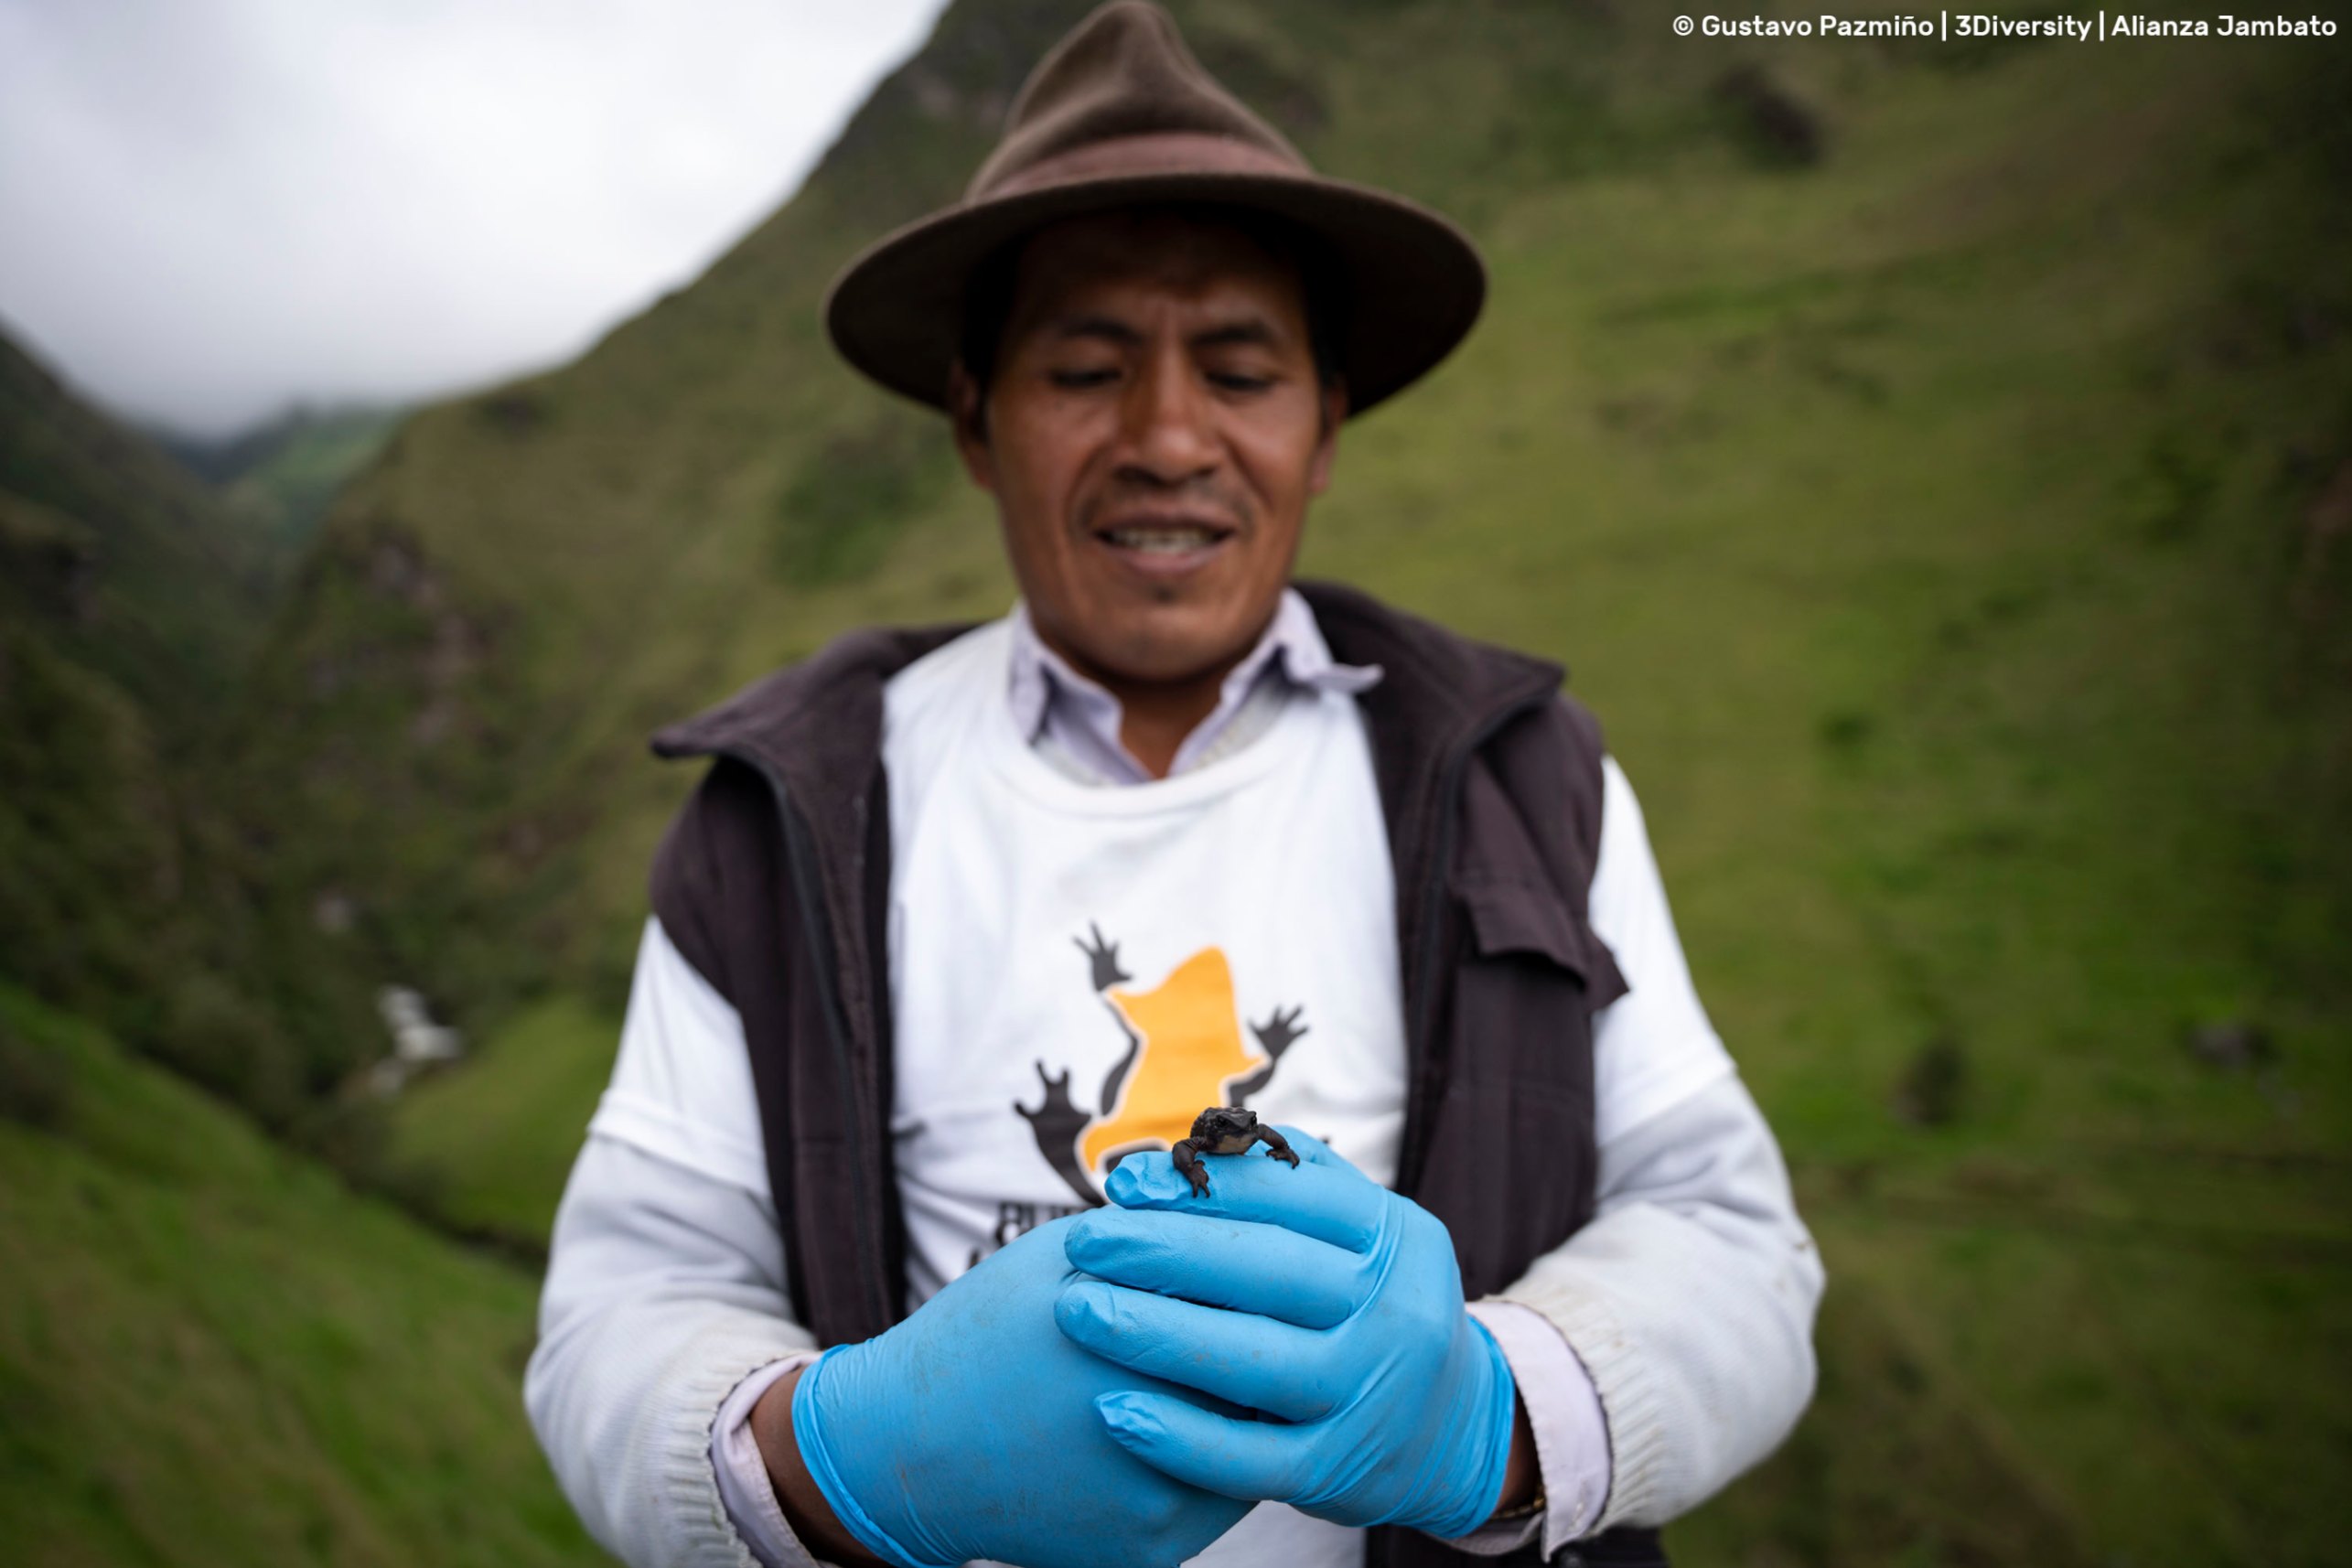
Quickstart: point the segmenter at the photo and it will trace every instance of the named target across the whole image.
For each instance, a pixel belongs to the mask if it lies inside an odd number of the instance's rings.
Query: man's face
[[[1318,384],[1299,274],[1240,230],[1171,213],[1131,212],[1069,220],[1039,231],[1023,249],[983,423],[978,390],[959,368],[951,392],[960,449],[974,480],[996,498],[1012,567],[1041,637],[1080,671],[1114,686],[1179,682],[1219,674],[1246,653],[1271,617],[1289,576],[1307,502],[1327,486],[1345,392]]]

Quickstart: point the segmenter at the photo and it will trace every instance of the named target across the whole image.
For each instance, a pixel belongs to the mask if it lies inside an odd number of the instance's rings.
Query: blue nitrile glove
[[[801,1375],[792,1401],[793,1428],[805,1465],[843,1523],[868,1550],[902,1568],[928,1568],[983,1558],[1037,1568],[1090,1568],[1104,1563],[1173,1565],[1198,1553],[1241,1518],[1247,1505],[1181,1482],[1144,1464],[1110,1438],[1096,1410],[1099,1395],[1135,1386],[1133,1374],[1088,1354],[1056,1330],[1052,1304],[1072,1274],[1064,1256],[1065,1219],[1018,1237],[880,1337],[830,1350]],[[1175,1404],[1187,1396],[1164,1383],[1152,1386]]]
[[[1208,1156],[1212,1192],[1197,1197],[1165,1154],[1129,1155],[1110,1176],[1106,1193],[1120,1207],[1079,1216],[1065,1235],[1068,1260],[1088,1273],[1063,1289],[1055,1316],[1071,1340],[1147,1378],[1162,1378],[1280,1419],[1277,1423],[1230,1419],[1155,1390],[1110,1392],[1096,1402],[1117,1441],[1168,1476],[1238,1498],[1279,1500],[1342,1525],[1405,1524],[1447,1538],[1467,1534],[1492,1515],[1503,1488],[1515,1415],[1515,1380],[1493,1338],[1467,1316],[1453,1245],[1444,1224],[1419,1206],[1380,1187],[1311,1137],[1281,1128],[1303,1163],[1296,1168],[1259,1155]]]

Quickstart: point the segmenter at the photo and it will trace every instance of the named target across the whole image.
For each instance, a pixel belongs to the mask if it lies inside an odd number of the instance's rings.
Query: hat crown
[[[823,308],[828,330],[844,358],[888,389],[945,409],[976,270],[1050,223],[1156,204],[1262,213],[1312,235],[1328,265],[1312,282],[1336,321],[1333,363],[1346,382],[1350,416],[1374,406],[1434,367],[1470,331],[1486,294],[1485,270],[1470,240],[1444,218],[1399,195],[1320,176],[1286,139],[1214,80],[1187,48],[1168,13],[1144,0],[1112,0],[1091,13],[1031,71],[1008,115],[1003,138],[958,201],[873,242],[837,276]]]
[[[965,202],[983,201],[1009,184],[1029,184],[1051,172],[1045,166],[1109,143],[1131,138],[1177,135],[1222,137],[1255,149],[1273,161],[1309,174],[1312,166],[1289,141],[1214,80],[1188,49],[1169,14],[1146,0],[1112,0],[1092,13],[1047,55],[1026,79],[1008,115],[1004,138],[967,187]]]

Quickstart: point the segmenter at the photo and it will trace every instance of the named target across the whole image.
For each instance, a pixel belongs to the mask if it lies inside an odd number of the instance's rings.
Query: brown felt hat
[[[1484,302],[1485,269],[1471,242],[1446,219],[1398,195],[1319,176],[1288,141],[1215,81],[1192,56],[1165,11],[1143,0],[1113,0],[1090,15],[1037,65],[1013,106],[1003,140],[972,178],[961,202],[887,235],[852,261],[833,284],[823,311],[835,347],[854,366],[889,389],[932,406],[945,406],[949,370],[960,349],[965,280],[983,260],[1048,220],[1118,208],[1166,203],[1215,203],[1283,217],[1317,237],[1346,273],[1347,303],[1333,344],[1354,413],[1370,407],[1432,369],[1467,334]]]

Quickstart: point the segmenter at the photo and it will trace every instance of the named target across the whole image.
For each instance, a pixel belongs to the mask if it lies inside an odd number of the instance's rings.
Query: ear
[[[1339,428],[1347,416],[1348,394],[1344,378],[1334,374],[1323,386],[1320,396],[1321,427],[1309,474],[1309,494],[1316,496],[1325,493],[1330,483]]]
[[[988,442],[984,393],[960,359],[950,365],[948,386],[948,405],[956,447],[969,477],[977,487],[992,494],[995,491],[993,455]]]

